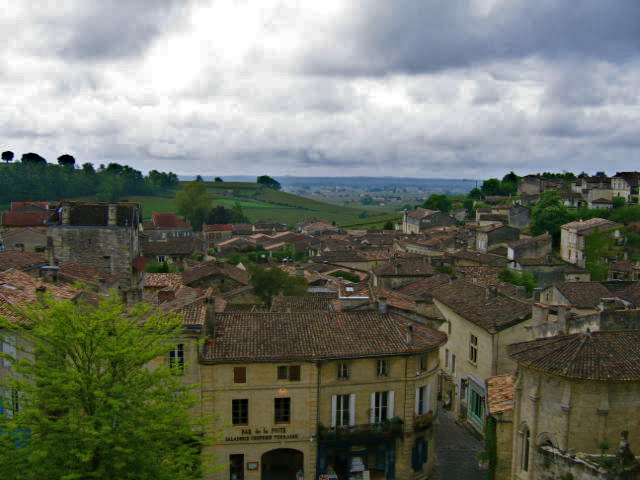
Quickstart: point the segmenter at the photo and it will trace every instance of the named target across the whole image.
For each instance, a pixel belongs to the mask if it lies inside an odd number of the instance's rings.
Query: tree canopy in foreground
[[[128,311],[115,296],[102,300],[98,306],[82,302],[59,301],[43,294],[40,304],[20,310],[26,321],[18,324],[1,319],[1,326],[30,345],[14,358],[4,356],[14,373],[3,387],[4,392],[11,392],[0,417],[0,470],[4,480],[65,480],[80,479],[183,480],[201,478],[200,454],[202,435],[188,409],[196,404],[196,397],[168,364],[169,353],[175,346],[174,335],[181,322],[176,316],[154,312],[149,305],[141,304]]]

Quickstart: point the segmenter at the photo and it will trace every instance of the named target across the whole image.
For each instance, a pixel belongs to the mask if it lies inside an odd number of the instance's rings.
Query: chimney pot
[[[387,314],[387,299],[384,297],[379,297],[378,301],[378,305],[379,313],[383,315],[386,314]]]

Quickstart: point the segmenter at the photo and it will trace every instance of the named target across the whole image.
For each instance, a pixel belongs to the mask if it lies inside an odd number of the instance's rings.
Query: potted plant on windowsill
[[[415,432],[421,432],[425,431],[431,427],[434,423],[435,417],[432,411],[427,412],[427,413],[414,417],[413,428]]]

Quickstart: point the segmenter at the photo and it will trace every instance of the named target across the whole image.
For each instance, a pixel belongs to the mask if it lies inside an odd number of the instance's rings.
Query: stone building
[[[140,255],[139,235],[140,223],[140,206],[136,203],[123,202],[110,204],[106,203],[79,203],[63,202],[51,217],[47,232],[48,237],[48,247],[52,248],[56,260],[61,263],[72,261],[105,271],[105,272],[119,277],[119,288],[126,301],[134,301],[141,298],[142,286],[141,264],[137,269],[135,261]]]
[[[443,367],[441,388],[445,405],[458,417],[479,433],[484,434],[486,413],[485,400],[487,395],[485,382],[487,378],[513,371],[516,364],[507,356],[507,345],[530,338],[527,328],[531,323],[531,303],[500,292],[494,287],[484,287],[471,283],[457,281],[438,288],[433,292],[434,303],[441,312],[446,321],[439,328],[448,335],[447,343],[441,351]]]
[[[611,449],[618,444],[621,431],[629,431],[628,441],[633,445],[640,445],[640,330],[625,330],[574,334],[552,337],[514,344],[509,347],[509,354],[518,364],[515,388],[515,410],[513,414],[512,465],[511,478],[518,480],[557,478],[550,476],[549,466],[541,455],[541,447],[567,453],[575,458],[578,452],[589,454],[600,454],[604,445]],[[584,476],[570,478],[605,478]]]
[[[561,257],[563,260],[578,266],[584,268],[586,263],[586,254],[585,250],[586,244],[586,237],[590,234],[597,232],[610,234],[616,238],[620,238],[620,232],[621,224],[606,219],[598,218],[594,218],[584,221],[576,221],[565,224],[561,226]]]
[[[381,264],[372,269],[372,282],[374,286],[389,289],[396,289],[422,278],[435,276],[438,273],[436,269],[428,263],[427,257],[401,257],[392,259],[387,262]]]
[[[175,213],[167,212],[152,212],[151,220],[143,221],[143,230],[145,234],[151,241],[164,240],[176,238],[190,238],[194,235],[190,224],[186,221],[178,217]]]
[[[456,225],[457,221],[449,215],[441,211],[426,209],[418,207],[416,209],[404,212],[402,228],[403,233],[408,234],[417,234],[426,229],[436,226]]]
[[[182,272],[182,283],[187,286],[205,288],[212,288],[217,292],[226,292],[249,284],[249,275],[246,271],[228,263],[214,260],[195,266]]]
[[[296,478],[296,472],[303,472],[304,478],[314,478],[334,470],[338,478],[419,479],[430,477],[435,465],[435,432],[438,350],[447,338],[445,334],[398,318],[393,315],[375,312],[309,312],[305,313],[215,313],[211,326],[212,336],[205,341],[200,361],[203,414],[219,412],[221,418],[211,427],[223,430],[223,435],[211,449],[227,467],[208,476],[211,480],[278,478]]]
[[[519,229],[498,223],[479,227],[476,232],[476,249],[482,252],[487,252],[491,247],[512,241],[518,240],[520,234]]]

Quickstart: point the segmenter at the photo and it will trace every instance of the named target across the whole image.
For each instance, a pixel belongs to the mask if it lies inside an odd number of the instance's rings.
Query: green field
[[[220,183],[206,182],[207,189],[211,192],[214,206],[223,206],[229,209],[236,204],[240,204],[245,215],[253,222],[266,219],[273,219],[288,224],[291,228],[297,222],[303,219],[316,218],[346,226],[350,228],[381,228],[387,220],[396,220],[398,215],[379,210],[373,210],[369,208],[357,208],[334,205],[288,193],[267,188],[256,183],[234,182],[224,182]],[[148,219],[152,212],[177,212],[173,196],[129,196],[126,200],[138,202],[142,205],[143,218]],[[366,219],[361,217],[367,215]]]

